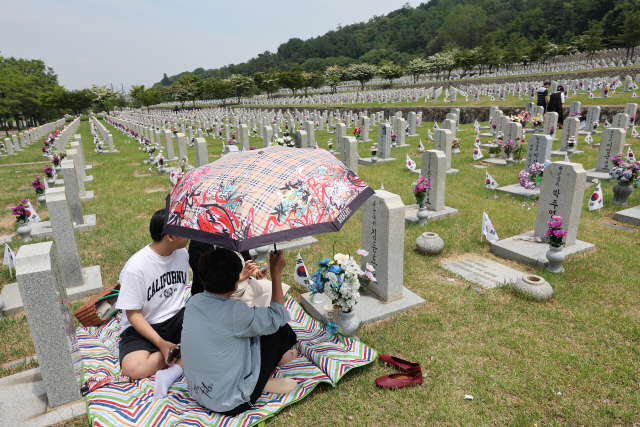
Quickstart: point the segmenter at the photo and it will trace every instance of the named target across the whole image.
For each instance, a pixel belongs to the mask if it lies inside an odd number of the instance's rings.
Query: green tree
[[[327,85],[329,85],[334,93],[337,91],[337,87],[342,80],[342,78],[345,74],[345,69],[337,65],[332,65],[326,69],[324,74],[325,80]]]
[[[289,71],[291,72],[282,72],[277,74],[278,82],[283,88],[291,89],[293,96],[295,96],[296,92],[304,87],[305,83],[305,78],[301,73],[295,72]]]
[[[626,48],[626,56],[625,63],[629,61],[629,57],[632,57],[636,46],[640,44],[640,10],[632,13],[628,13],[625,18],[623,27],[621,28],[621,32],[618,36],[614,38],[615,42]]]
[[[309,88],[320,88],[324,84],[325,80],[323,76],[315,73],[311,73],[303,72],[302,74],[305,80],[304,87],[305,92],[306,96]]]
[[[139,102],[142,106],[147,107],[148,113],[150,110],[150,106],[159,103],[162,96],[162,92],[155,88],[151,88],[145,89],[144,85],[137,86],[133,85],[130,93],[132,97]]]
[[[108,114],[111,111],[112,101],[116,99],[118,95],[113,89],[109,88],[105,85],[101,86],[98,86],[94,84],[90,90],[94,97],[94,103],[98,106],[101,111],[106,111]]]
[[[194,74],[189,73],[187,74],[183,74],[171,87],[172,96],[181,103],[183,108],[186,101],[192,101],[195,108],[195,101],[203,92],[203,79]]]
[[[87,88],[81,90],[67,91],[64,98],[64,107],[72,111],[76,115],[81,115],[91,108],[94,102],[94,94]],[[117,100],[121,98],[124,100],[124,96],[120,95],[115,99],[114,106],[118,106]]]
[[[409,62],[406,72],[413,77],[416,84],[420,76],[428,73],[430,68],[429,63],[425,59],[421,58],[416,58]]]
[[[478,52],[478,62],[480,66],[480,73],[482,73],[484,67],[488,67],[491,73],[491,69],[499,64],[501,56],[500,49],[496,46],[494,36],[492,33],[488,33],[483,39]]]
[[[243,76],[239,74],[232,74],[227,80],[233,87],[235,95],[237,99],[237,103],[240,103],[240,97],[251,94],[255,89],[255,83],[251,78]]]
[[[267,93],[269,99],[271,98],[271,94],[279,90],[281,87],[275,74],[271,73],[258,72],[251,75],[254,82],[258,89]]]
[[[226,80],[221,80],[209,79],[204,82],[204,92],[210,94],[215,99],[219,99],[223,101],[223,105],[226,105],[226,99],[234,95],[235,93],[235,87],[230,81]]]
[[[121,93],[113,102],[114,106],[122,111],[123,109],[124,108],[128,106],[129,104],[126,99]]]
[[[522,56],[525,54],[528,43],[527,40],[521,33],[516,32],[509,35],[509,41],[505,49],[504,54],[504,59],[505,63],[509,65],[515,63],[520,63]]]
[[[378,69],[378,73],[380,77],[384,79],[389,81],[389,85],[392,86],[395,79],[402,77],[404,73],[401,67],[392,63],[388,63],[383,65]]]
[[[160,83],[163,86],[170,86],[171,84],[171,83],[165,72],[163,75],[163,78]]]
[[[439,49],[449,43],[453,43],[464,48],[472,48],[477,46],[481,40],[485,30],[487,15],[485,11],[479,6],[470,4],[458,5],[451,10],[438,30],[438,35],[431,48]]]
[[[370,81],[376,74],[378,70],[376,66],[369,64],[353,64],[348,67],[347,72],[350,79],[355,80],[359,82],[361,86],[361,90],[364,91],[364,87],[366,83]]]
[[[603,23],[599,21],[594,20],[590,20],[588,24],[588,30],[583,33],[583,41],[585,49],[588,55],[589,59],[592,59],[595,51],[600,50],[604,48],[603,43]]]

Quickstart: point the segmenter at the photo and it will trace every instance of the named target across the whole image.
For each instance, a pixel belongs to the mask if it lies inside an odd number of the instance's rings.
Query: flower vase
[[[613,185],[613,191],[614,197],[611,201],[612,204],[626,206],[628,205],[627,201],[628,197],[633,193],[633,187],[630,182],[619,182]]]
[[[374,164],[378,161],[377,152],[378,151],[372,151],[371,154],[371,163]]]
[[[512,156],[510,154],[509,157],[506,158],[506,162],[507,166],[508,166],[512,165],[514,160]]]
[[[522,277],[515,282],[514,287],[515,292],[529,295],[529,296],[538,300],[546,300],[552,297],[553,293],[553,289],[549,283],[542,277],[533,275],[528,275]]]
[[[61,165],[57,164],[59,165],[55,165],[54,168],[57,174],[59,174],[61,171]]]
[[[39,202],[40,206],[46,206],[46,197],[44,193],[37,195],[37,201]]]
[[[20,239],[24,242],[28,242],[32,240],[31,235],[31,228],[30,223],[27,219],[27,221],[21,222],[18,223],[17,234],[22,238]]]
[[[421,203],[417,213],[418,223],[421,227],[427,224],[429,215],[428,212],[427,208],[422,204]]]
[[[489,156],[491,158],[496,158],[496,154],[494,153],[490,153]]]
[[[154,156],[153,153],[150,153],[148,154],[149,164],[153,164],[154,160]]]
[[[548,266],[547,264],[546,270],[552,273],[561,273],[566,270],[562,267],[562,263],[566,257],[566,255],[563,251],[563,245],[555,246],[549,245],[549,249],[546,253],[546,257],[548,261]]]
[[[356,338],[356,331],[360,325],[361,321],[355,314],[355,309],[352,309],[348,311],[341,310],[337,320],[335,320],[335,324],[341,328],[343,335]]]
[[[47,178],[47,184],[48,182],[49,186],[51,186],[55,185],[55,181],[56,181],[53,177],[53,176]]]
[[[428,232],[423,233],[417,238],[416,243],[417,248],[422,252],[428,255],[436,255],[440,253],[444,248],[444,241],[436,233]]]
[[[571,146],[568,145],[566,151],[567,151],[567,155],[570,157],[575,153],[576,149],[575,145]]]
[[[454,148],[452,148],[452,154],[455,154],[460,153],[460,149],[456,147]]]
[[[158,173],[160,174],[164,174],[166,173],[166,169],[164,165],[165,164],[162,164],[158,166]]]

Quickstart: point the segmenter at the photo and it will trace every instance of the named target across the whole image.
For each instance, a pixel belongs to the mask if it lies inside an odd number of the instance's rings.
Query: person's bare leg
[[[157,371],[166,367],[165,361],[163,359],[160,351],[152,353],[144,350],[139,350],[128,354],[122,359],[121,366],[122,374],[125,375],[134,380],[145,378],[155,374]]]
[[[264,392],[278,394],[286,394],[294,390],[297,386],[297,381],[289,378],[270,378],[264,388]]]
[[[278,366],[281,366],[292,361],[293,360],[298,357],[298,353],[296,349],[292,349],[292,350],[287,351],[282,357],[279,363],[278,362]]]

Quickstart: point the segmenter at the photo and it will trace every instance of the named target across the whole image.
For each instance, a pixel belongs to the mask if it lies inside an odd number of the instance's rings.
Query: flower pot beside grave
[[[348,311],[341,310],[337,320],[335,320],[335,324],[341,328],[343,335],[351,337],[356,337],[356,332],[359,327],[361,322],[359,318],[356,316],[354,307]]]
[[[514,291],[518,293],[522,293],[530,296],[538,300],[546,300],[552,297],[553,293],[553,289],[549,283],[542,277],[533,275],[526,275],[517,280],[514,286]]]
[[[570,158],[575,152],[576,150],[575,145],[567,145],[567,154]]]
[[[50,177],[47,180],[48,185],[51,186],[55,185],[55,181],[57,181],[52,177],[54,176]]]
[[[455,154],[460,153],[460,149],[456,147],[457,148],[452,148],[452,154]]]
[[[44,193],[43,194],[39,194],[37,197],[37,201],[39,202],[40,206],[46,206],[46,197]]]
[[[506,158],[506,163],[508,166],[512,165],[514,161],[512,156]]]
[[[565,259],[566,255],[563,251],[563,245],[557,246],[549,245],[549,249],[546,253],[546,257],[548,261],[548,266],[547,264],[546,270],[552,273],[561,273],[566,270],[562,267],[562,263]]]
[[[161,174],[165,174],[167,172],[165,167],[164,164],[162,164],[158,166],[158,173]]]
[[[27,221],[18,223],[17,233],[20,237],[23,242],[28,242],[32,240],[31,235],[31,228],[30,223],[27,219]]]
[[[420,206],[418,212],[417,211],[418,225],[423,226],[427,224],[429,215],[428,212],[427,208],[423,206]]]
[[[492,153],[490,153],[489,156],[491,158],[496,158],[496,154]]]
[[[378,159],[377,154],[377,150],[371,150],[371,162],[372,164],[376,163]]]
[[[612,204],[626,206],[628,205],[627,201],[629,196],[633,193],[633,187],[630,182],[619,182],[613,185],[613,191],[614,197],[611,201]]]
[[[425,232],[420,235],[416,241],[416,245],[419,250],[424,253],[428,255],[436,255],[442,252],[444,248],[444,241],[435,233],[429,232]]]
[[[55,165],[55,167],[54,167],[57,174],[59,174],[61,171],[61,165]]]

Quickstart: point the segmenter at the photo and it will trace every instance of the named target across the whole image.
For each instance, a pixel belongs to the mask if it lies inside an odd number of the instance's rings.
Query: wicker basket
[[[100,292],[92,297],[82,306],[75,312],[75,316],[83,327],[90,327],[99,326],[111,317],[101,318],[97,313],[96,308],[99,298],[106,296],[116,290],[120,289],[120,283],[110,289]],[[117,300],[117,296],[108,299],[107,301],[114,305]]]

